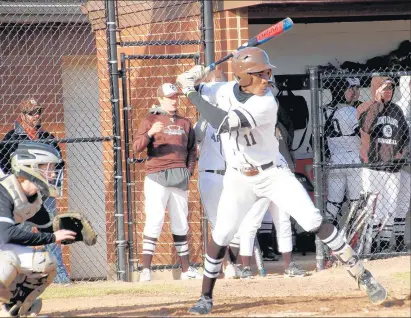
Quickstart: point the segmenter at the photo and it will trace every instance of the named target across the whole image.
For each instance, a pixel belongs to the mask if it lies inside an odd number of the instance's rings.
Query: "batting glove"
[[[180,74],[177,78],[177,82],[176,80],[177,85],[181,88],[182,92],[186,95],[190,92],[195,90],[194,88],[196,80],[195,79],[192,73],[187,72]]]

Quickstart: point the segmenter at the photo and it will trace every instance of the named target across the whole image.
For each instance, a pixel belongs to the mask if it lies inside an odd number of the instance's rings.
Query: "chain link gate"
[[[60,148],[65,162],[63,196],[57,200],[49,199],[44,204],[50,214],[76,210],[81,212],[91,221],[98,235],[98,240],[96,246],[88,247],[81,243],[61,247],[53,244],[46,247],[58,259],[58,270],[55,283],[67,283],[71,280],[116,279],[116,262],[114,208],[113,119],[111,104],[105,102],[110,99],[109,84],[99,79],[99,74],[107,73],[108,61],[106,54],[98,54],[98,47],[106,47],[105,30],[93,31],[85,9],[87,2],[79,0],[51,0],[46,2],[30,2],[24,1],[0,2],[0,48],[1,92],[0,103],[2,122],[0,129],[1,145],[1,168],[6,173],[10,172],[10,156],[20,142],[27,139],[50,143]],[[27,230],[37,230],[29,224],[22,224]],[[103,13],[102,22],[106,20]]]
[[[312,85],[314,149],[314,167],[316,178],[317,204],[322,210],[324,216],[341,230],[347,241],[363,258],[376,259],[410,254],[409,239],[411,186],[410,173],[411,162],[410,158],[411,96],[410,81],[411,69],[407,66],[398,66],[394,68],[382,68],[378,70],[344,71],[335,69],[318,73],[318,69],[311,69]],[[324,246],[324,251],[318,251],[319,256],[324,252],[326,261],[325,266],[330,266],[336,262]]]
[[[125,166],[124,174],[126,203],[127,209],[126,215],[128,250],[128,268],[130,280],[135,280],[135,274],[142,269],[141,259],[142,255],[143,230],[145,220],[143,184],[144,186],[146,153],[133,153],[134,135],[141,120],[147,115],[150,108],[157,103],[156,96],[157,87],[165,83],[175,83],[177,75],[200,63],[203,40],[203,1],[187,1],[141,1],[137,4],[132,2],[117,2],[117,14],[119,29],[118,42],[121,64],[120,72],[121,80],[122,117],[124,140]],[[197,188],[197,171],[190,181],[189,192],[189,226],[188,241],[190,252],[190,261],[194,267],[203,263],[203,215]],[[174,269],[180,267],[178,257],[176,253],[170,228],[170,221],[167,212],[163,228],[157,243],[151,269],[156,270]],[[189,118],[193,125],[197,119],[197,111],[182,94],[178,99],[178,114]],[[138,16],[132,12],[139,12]]]

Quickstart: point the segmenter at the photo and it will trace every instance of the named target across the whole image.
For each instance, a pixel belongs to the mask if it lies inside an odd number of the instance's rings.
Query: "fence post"
[[[215,58],[214,34],[213,13],[213,1],[203,1],[204,7],[204,30],[205,58],[205,64],[208,65],[214,62]]]
[[[320,125],[319,121],[320,111],[320,105],[318,93],[319,89],[318,77],[319,75],[317,67],[309,67],[310,82],[311,104],[312,134],[313,134],[313,162],[314,184],[314,200],[315,206],[319,209],[321,214],[323,214],[323,186],[322,173],[321,160]],[[315,242],[316,246],[316,266],[318,272],[324,269],[324,245],[317,235]]]
[[[136,281],[136,278],[134,272],[137,271],[138,265],[138,261],[134,254],[134,238],[133,224],[132,201],[131,203],[132,198],[131,187],[133,183],[131,181],[130,162],[129,153],[129,132],[130,134],[128,121],[129,121],[128,115],[131,108],[128,104],[127,81],[127,77],[126,60],[125,53],[120,53],[121,65],[122,94],[123,106],[124,147],[125,157],[125,168],[127,212],[128,238],[127,236],[128,254],[128,265],[129,281]]]
[[[117,279],[119,280],[126,281],[126,246],[124,222],[124,210],[122,170],[122,159],[121,142],[120,119],[119,96],[119,77],[117,51],[117,44],[116,33],[117,29],[115,11],[115,2],[111,0],[105,0],[108,52],[108,62],[110,81],[110,88],[112,109],[113,113],[114,153],[115,174],[114,178],[115,196],[115,214],[117,238],[116,237],[117,260]]]
[[[215,58],[214,33],[213,10],[213,1],[209,1],[203,0],[202,3],[202,10],[201,14],[204,18],[204,43],[205,49],[204,53],[205,65],[208,65],[214,62]],[[204,257],[207,253],[208,239],[208,221],[206,216],[204,213],[203,220],[203,239]]]

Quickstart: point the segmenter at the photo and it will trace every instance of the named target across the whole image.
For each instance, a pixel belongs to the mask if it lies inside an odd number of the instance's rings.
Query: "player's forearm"
[[[228,113],[225,111],[212,105],[202,98],[200,94],[196,91],[191,91],[193,92],[188,93],[187,97],[190,101],[197,109],[200,113],[200,114],[210,125],[216,129],[218,129],[223,122]]]
[[[7,223],[0,223],[0,241],[6,243],[17,244],[25,246],[36,246],[48,244],[55,242],[55,238],[54,234],[50,233],[33,233],[22,229],[14,225]]]
[[[149,137],[147,132],[145,132],[145,133],[137,135],[133,145],[133,148],[135,152],[140,152],[145,150],[151,141],[152,140],[152,136],[151,138]]]

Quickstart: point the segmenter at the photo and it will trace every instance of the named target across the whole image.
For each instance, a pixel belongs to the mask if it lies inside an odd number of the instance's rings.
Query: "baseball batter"
[[[252,46],[236,52],[232,59],[232,69],[236,81],[225,83],[215,83],[208,87],[208,92],[202,91],[201,95],[195,88],[193,84],[204,76],[204,68],[196,67],[178,76],[177,81],[184,93],[202,115],[220,134],[227,164],[227,169],[223,183],[224,187],[219,203],[216,224],[205,260],[202,293],[196,305],[188,311],[194,314],[207,314],[211,312],[213,303],[213,289],[221,267],[226,246],[230,242],[244,218],[258,198],[266,198],[273,202],[282,210],[289,214],[307,231],[313,231],[328,245],[347,267],[348,271],[364,288],[373,303],[380,303],[385,300],[387,294],[385,290],[364,267],[353,249],[339,236],[336,228],[331,224],[324,222],[319,210],[315,207],[303,187],[290,171],[276,167],[275,159],[279,151],[277,139],[273,138],[277,119],[277,104],[268,87],[273,68],[265,51]],[[216,101],[220,108],[215,107],[201,97],[203,93]]]
[[[329,162],[332,164],[357,164],[361,163],[359,155],[360,149],[360,140],[358,120],[356,114],[356,107],[358,103],[360,82],[358,78],[347,78],[342,80],[333,90],[333,102],[325,106],[324,111],[325,122],[324,127],[324,135],[326,139],[326,144],[328,148]],[[343,169],[331,169],[327,175],[327,194],[326,215],[330,223],[331,221],[338,229],[338,223],[342,216],[342,206],[346,192],[349,202],[357,201],[362,190],[361,169],[355,168],[345,168]]]
[[[199,177],[198,184],[201,199],[205,213],[213,231],[216,223],[218,204],[223,188],[223,180],[226,169],[225,159],[220,138],[216,133],[216,129],[210,125],[200,116],[199,120],[194,127],[195,130],[196,140],[199,145],[199,152],[200,152],[198,164]],[[251,275],[251,271],[245,271],[242,273],[236,264],[236,260],[240,250],[240,237],[238,233],[230,243],[227,249],[229,260],[225,270],[225,278],[237,278],[243,275],[246,276]],[[209,85],[206,83],[219,82],[228,82],[223,72],[219,70],[214,70],[205,78],[203,83],[200,84],[199,89],[201,91],[203,85]],[[202,97],[209,101],[207,96]]]

